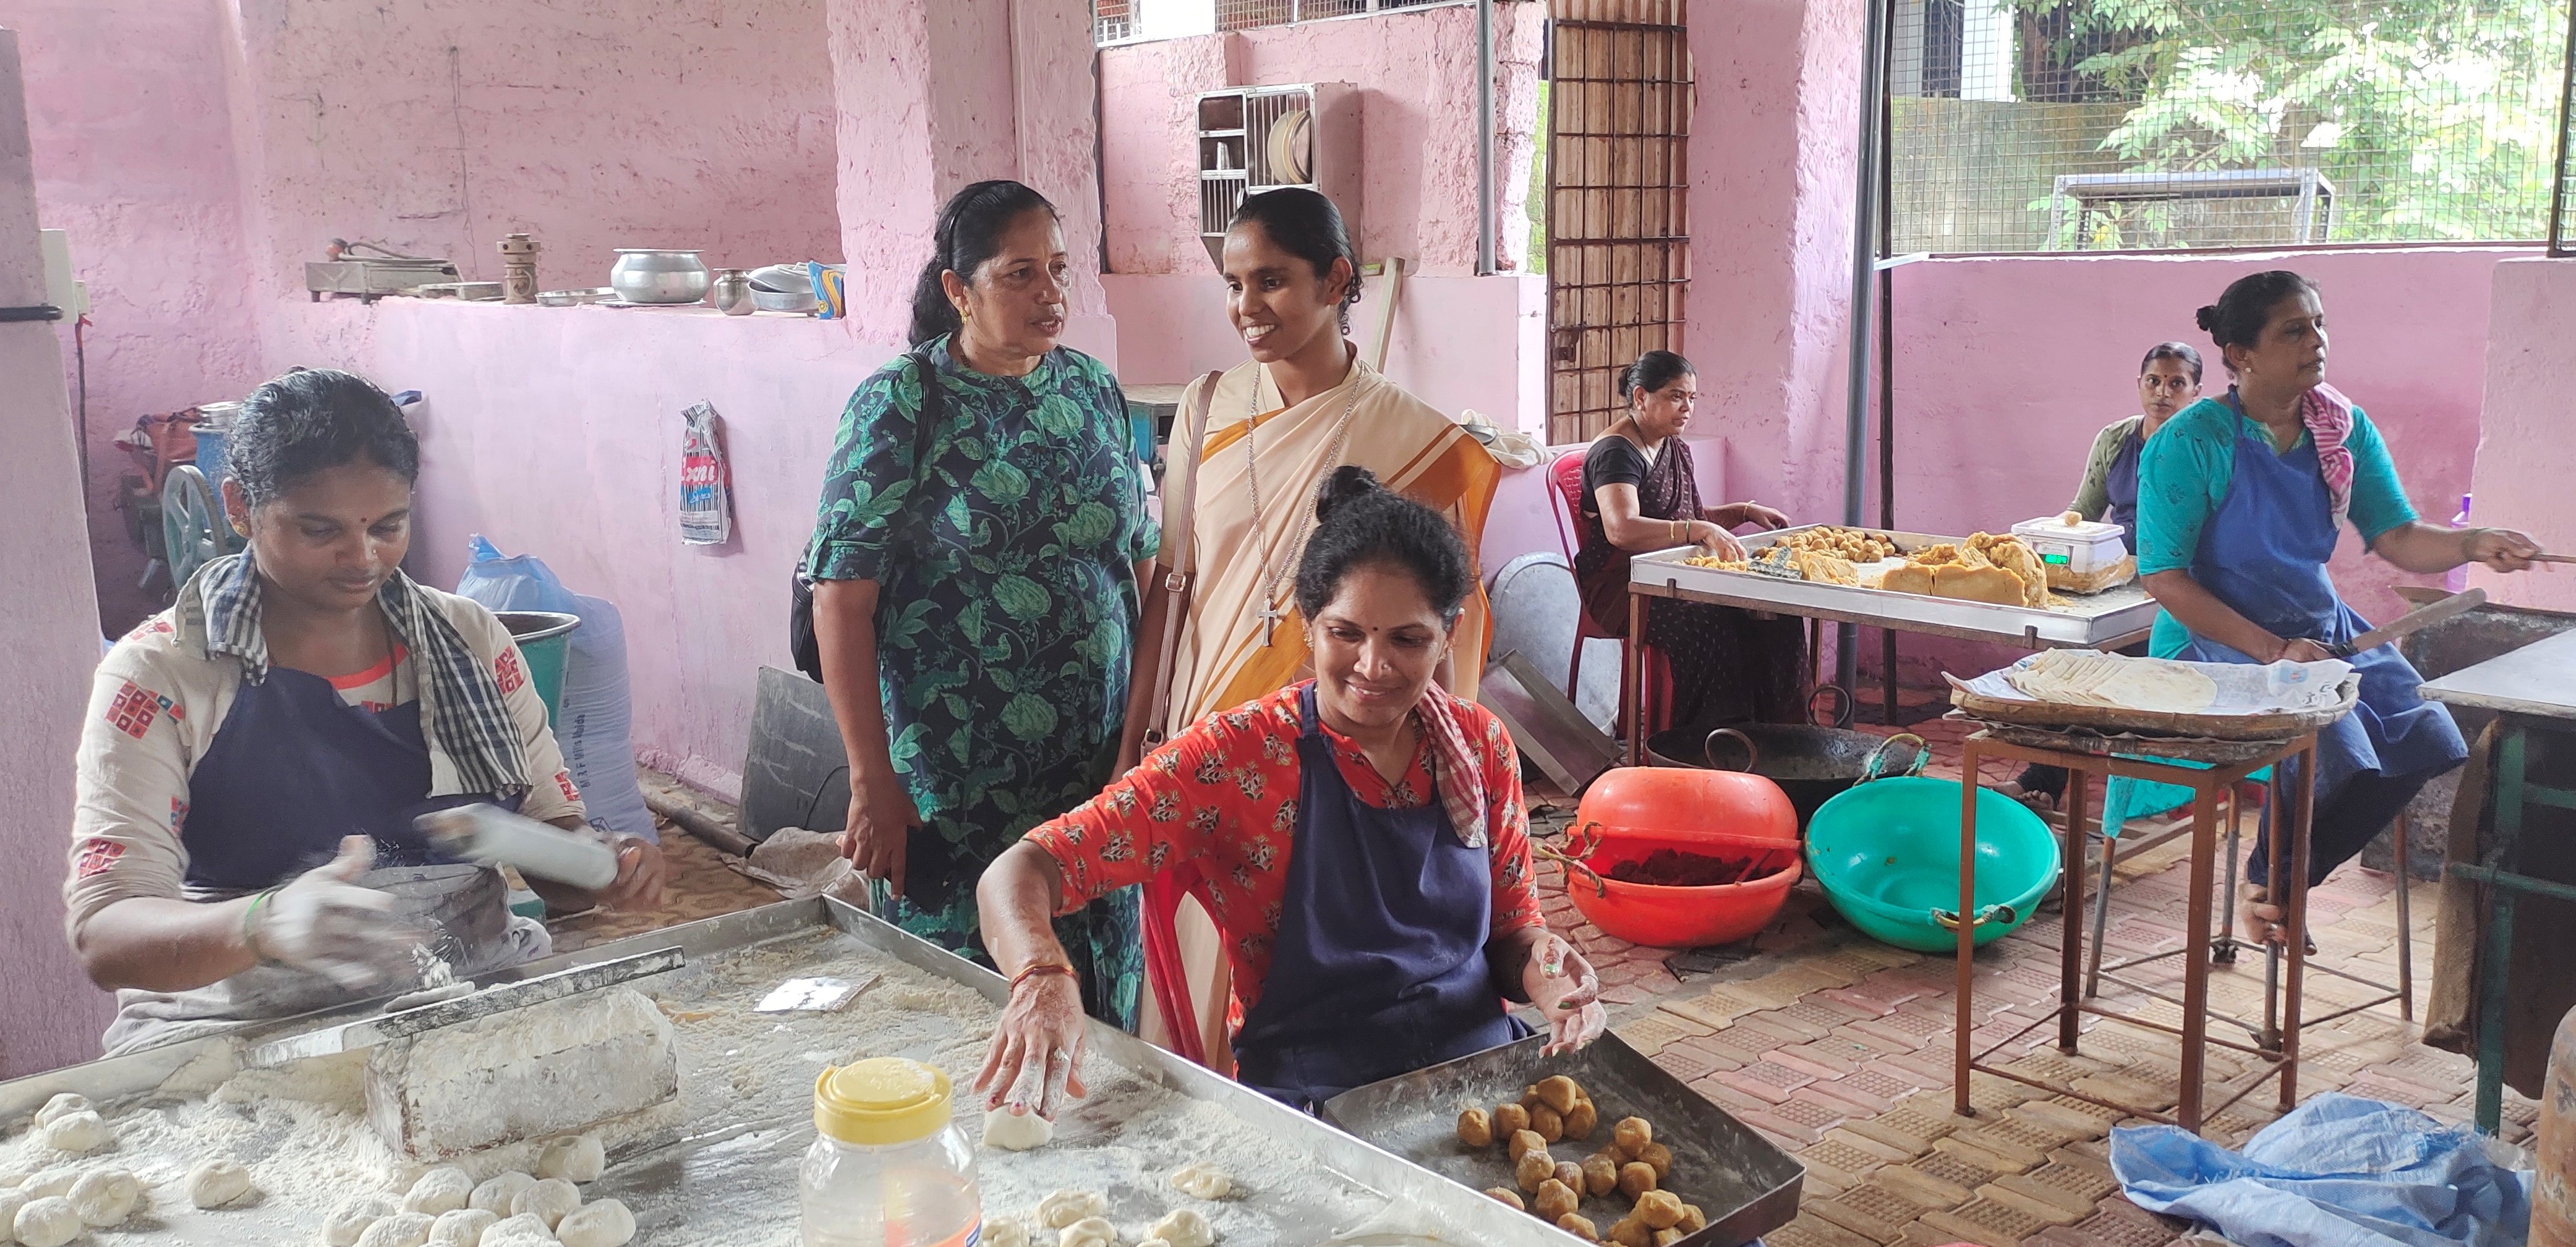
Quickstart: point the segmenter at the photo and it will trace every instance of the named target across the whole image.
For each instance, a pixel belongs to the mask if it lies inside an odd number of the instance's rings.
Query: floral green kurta
[[[881,586],[877,620],[881,693],[894,763],[927,826],[908,845],[906,899],[875,889],[876,912],[917,935],[989,964],[981,945],[973,887],[982,869],[1030,830],[1093,797],[1109,779],[1121,733],[1140,603],[1134,565],[1157,555],[1160,532],[1149,516],[1123,394],[1104,365],[1060,347],[1023,378],[976,374],[953,361],[942,338],[924,346],[941,388],[934,427],[925,429],[921,369],[908,354],[879,369],[850,398],[831,457],[807,565],[814,580],[876,580]],[[1125,889],[1056,923],[1093,1014],[1133,1030],[1143,973],[1136,889]]]

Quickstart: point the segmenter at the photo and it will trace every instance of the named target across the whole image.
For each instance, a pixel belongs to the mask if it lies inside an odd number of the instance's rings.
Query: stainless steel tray
[[[1136,1081],[1209,1106],[1233,1119],[1280,1164],[1323,1173],[1374,1211],[1355,1225],[1260,1203],[1287,1185],[1282,1172],[1238,1172],[1248,1206],[1278,1227],[1281,1244],[1564,1244],[1570,1237],[1433,1173],[1096,1021],[1090,1027],[1090,1049]],[[801,1100],[787,1110],[744,1110],[639,1137],[612,1150],[610,1168],[586,1194],[618,1197],[635,1210],[642,1227],[637,1242],[668,1244],[794,1242],[797,1163],[814,1136],[809,1111]],[[529,964],[483,981],[529,979],[677,947],[690,966],[673,974],[714,973],[725,965],[723,955],[784,937],[836,931],[862,947],[969,988],[998,1005],[1008,993],[999,977],[836,900],[819,898],[778,904],[645,934]],[[355,1020],[371,1010],[360,1007],[69,1067],[0,1084],[0,1122],[13,1129],[56,1091],[78,1091],[115,1113],[152,1098],[170,1075],[197,1059]],[[309,1238],[322,1212],[272,1204],[214,1214],[172,1208],[163,1214],[181,1242],[260,1244]],[[828,1047],[831,1014],[781,1015],[780,1027],[814,1028],[814,1046]],[[1088,1128],[1115,1130],[1120,1123],[1094,1119]],[[689,1072],[684,1077],[722,1077],[720,1070]],[[811,1077],[802,1069],[778,1077]]]
[[[2018,644],[2032,649],[2118,645],[2151,627],[2159,607],[2135,582],[2093,595],[2059,595],[2065,609],[2038,609],[1786,579],[1763,574],[1692,566],[1683,561],[1701,552],[1693,545],[1635,556],[1631,564],[1631,585],[1650,594],[1921,633]],[[1963,538],[1897,531],[1887,533],[1904,553]],[[1742,538],[1748,551],[1763,549],[1787,535],[1827,525],[1808,525]]]
[[[1344,1093],[1323,1105],[1323,1117],[1362,1139],[1472,1191],[1515,1184],[1500,1145],[1470,1152],[1456,1138],[1456,1118],[1463,1109],[1519,1102],[1526,1086],[1561,1073],[1584,1087],[1602,1113],[1593,1140],[1606,1143],[1611,1123],[1623,1116],[1642,1116],[1654,1125],[1655,1140],[1673,1149],[1675,1165],[1663,1186],[1704,1211],[1709,1225],[1679,1241],[1689,1247],[1738,1247],[1785,1225],[1797,1215],[1804,1173],[1802,1165],[1610,1033],[1579,1053],[1542,1058],[1542,1035]],[[1607,1201],[1589,1200],[1582,1211],[1606,1231],[1628,1202],[1614,1193]],[[1476,1199],[1510,1210],[1480,1193]],[[1534,1226],[1534,1216],[1514,1214]]]

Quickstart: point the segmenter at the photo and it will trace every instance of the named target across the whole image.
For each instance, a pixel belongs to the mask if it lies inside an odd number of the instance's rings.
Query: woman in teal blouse
[[[2523,570],[2540,550],[2528,536],[2504,530],[2439,528],[2423,522],[2406,498],[2381,436],[2363,412],[2324,382],[2328,340],[2322,302],[2314,285],[2291,271],[2266,271],[2238,280],[2197,318],[2221,350],[2234,383],[2224,398],[2204,400],[2174,416],[2143,448],[2139,497],[2139,573],[2162,607],[2150,645],[2155,656],[2214,662],[2319,661],[2372,626],[2341,601],[2325,568],[2347,519],[2370,552],[2407,572],[2439,574],[2475,560],[2501,571]],[[2320,733],[2308,883],[2320,881],[2387,827],[2425,782],[2465,760],[2466,746],[2446,710],[2417,696],[2421,678],[2392,645],[2382,645],[2351,658],[2362,679],[2355,712]],[[2270,902],[2266,842],[2259,834],[2246,868],[2240,915],[2249,938],[2277,940],[2280,909]]]

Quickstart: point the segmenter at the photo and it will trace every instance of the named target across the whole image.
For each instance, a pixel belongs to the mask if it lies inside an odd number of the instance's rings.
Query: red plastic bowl
[[[1578,871],[1565,871],[1566,888],[1577,909],[1603,933],[1634,944],[1673,948],[1692,948],[1736,942],[1760,932],[1779,912],[1804,869],[1798,842],[1717,832],[1683,833],[1595,828],[1598,844],[1581,860],[1601,877],[1598,885]],[[1661,848],[1720,856],[1763,855],[1755,869],[1771,871],[1744,883],[1707,887],[1673,887],[1628,883],[1608,878],[1609,871],[1622,862],[1638,861]]]

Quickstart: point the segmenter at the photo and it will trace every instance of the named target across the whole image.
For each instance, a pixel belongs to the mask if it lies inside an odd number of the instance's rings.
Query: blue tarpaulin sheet
[[[2515,1168],[2516,1150],[2399,1105],[2326,1092],[2255,1134],[2241,1155],[2171,1126],[2128,1127],[2113,1131],[2111,1164],[2130,1200],[2149,1211],[2190,1218],[2243,1247],[2504,1247],[2526,1241],[2530,1215],[2530,1173]]]

